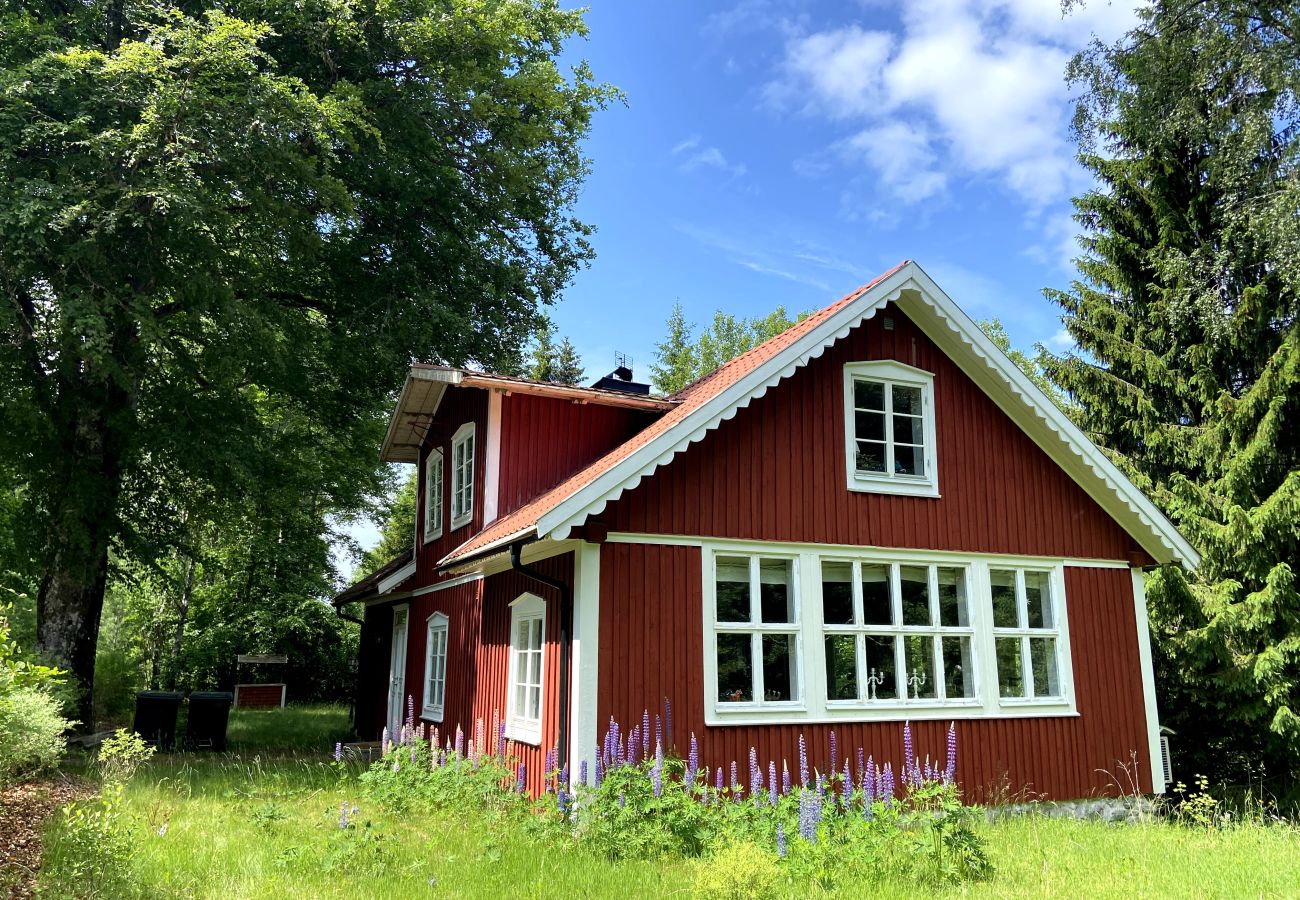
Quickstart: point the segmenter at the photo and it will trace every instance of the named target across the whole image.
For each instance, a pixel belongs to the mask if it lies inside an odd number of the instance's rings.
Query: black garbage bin
[[[145,740],[160,750],[170,750],[174,747],[178,711],[182,698],[182,693],[158,691],[144,691],[138,693],[133,726],[133,730]]]
[[[189,709],[185,743],[186,749],[224,751],[226,746],[226,734],[230,709],[233,702],[233,692],[192,692],[189,696]]]

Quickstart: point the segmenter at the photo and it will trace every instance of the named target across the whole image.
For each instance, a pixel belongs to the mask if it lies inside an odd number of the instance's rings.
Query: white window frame
[[[510,739],[540,747],[545,714],[546,656],[546,603],[538,596],[531,593],[524,593],[511,603],[510,636],[510,648],[507,685],[507,710],[505,734]],[[540,652],[539,675],[536,687],[539,691],[538,716],[534,718],[527,715],[527,711],[519,709],[516,697],[519,685],[521,655],[525,653]],[[519,625],[525,622],[537,624],[541,639],[539,649],[521,648],[518,641]],[[535,686],[525,681],[525,705],[527,701],[527,690]],[[530,639],[533,632],[530,627]]]
[[[425,664],[424,668],[423,699],[421,717],[432,722],[441,723],[444,717],[446,692],[446,669],[449,633],[449,617],[441,612],[435,612],[426,619]],[[438,702],[432,703],[431,685],[436,678],[441,691]],[[440,653],[435,654],[435,638],[439,638],[436,646],[440,648]]]
[[[1078,716],[1075,699],[1064,576],[1064,560],[916,550],[756,542],[739,540],[702,540],[701,551],[704,694],[705,722],[709,726],[814,723],[1063,716]],[[848,626],[824,626],[823,620],[821,561],[891,564],[891,585],[896,578],[898,564],[966,569],[969,631],[959,629],[972,637],[973,698],[925,698],[889,702],[829,701],[826,677],[825,636],[846,631]],[[721,702],[718,697],[716,646],[716,557],[753,556],[764,558],[793,558],[797,626],[762,626],[800,633],[798,658],[795,662],[799,702]],[[1060,697],[1025,699],[1001,698],[996,664],[989,569],[1039,570],[1050,574],[1052,608],[1057,636],[1057,661],[1061,692]],[[936,634],[934,626],[900,626],[892,631]],[[882,630],[872,626],[852,629],[855,633]],[[931,568],[931,604],[937,603]],[[859,677],[860,697],[865,681]],[[890,602],[899,602],[896,590]],[[723,623],[723,632],[733,627]]]
[[[1018,638],[1020,643],[1021,677],[1025,692],[1024,697],[1002,697],[994,643],[989,661],[992,665],[993,691],[998,694],[999,705],[1004,709],[1058,705],[1063,697],[1056,695],[1040,695],[1034,682],[1029,638],[1049,638],[1055,640],[1057,675],[1062,694],[1072,694],[1072,688],[1066,676],[1069,663],[1069,649],[1068,626],[1064,613],[1064,582],[1062,572],[1039,565],[1007,565],[993,564],[988,567],[990,607],[989,612],[990,631],[993,641]],[[993,621],[991,601],[991,583],[993,570],[1014,572],[1017,615],[1017,627],[998,627]],[[1029,627],[1025,577],[1027,573],[1046,575],[1053,625],[1049,627]]]
[[[468,524],[472,520],[474,504],[474,467],[477,444],[475,437],[475,423],[469,422],[461,426],[453,436],[451,444],[451,521],[450,526],[453,530]],[[469,447],[468,452],[463,449],[467,443]]]
[[[848,490],[856,491],[939,498],[939,490],[935,430],[933,373],[897,361],[880,360],[848,363],[844,367],[845,464]],[[885,384],[885,471],[878,473],[859,472],[856,466],[857,444],[854,387],[856,378],[874,381]],[[892,389],[894,385],[921,388],[924,476],[894,473],[892,463],[895,445],[893,438]]]
[[[424,484],[424,534],[423,539],[426,544],[442,536],[445,513],[444,506],[445,487],[444,482],[445,464],[442,448],[433,448],[425,457]]]

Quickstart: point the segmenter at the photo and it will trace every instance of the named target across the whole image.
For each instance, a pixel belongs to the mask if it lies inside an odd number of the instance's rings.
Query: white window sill
[[[473,516],[472,510],[461,517],[452,519],[451,522],[451,529],[455,530],[471,523]]]
[[[442,536],[442,532],[440,531],[430,534],[425,534],[423,538],[423,544],[427,545],[438,539]]]
[[[828,708],[822,715],[758,715],[752,711],[736,714],[706,713],[705,724],[711,727],[771,725],[831,725],[864,722],[902,723],[908,721],[955,720],[969,721],[1026,718],[1062,718],[1079,717],[1079,713],[1072,708],[1058,704],[1049,706],[1037,704],[997,710],[993,712],[985,711],[982,707],[969,705],[938,707],[896,707],[882,710],[840,709]]]
[[[507,723],[505,730],[505,737],[510,740],[536,747],[540,747],[541,741],[541,724],[531,725],[523,725],[516,723]]]
[[[441,724],[443,720],[444,716],[443,710],[433,709],[427,707],[422,709],[420,715],[421,719],[437,724]]]
[[[910,479],[902,477],[890,477],[886,476],[874,477],[867,475],[857,474],[849,479],[848,487],[849,491],[923,497],[937,499],[941,496],[935,483],[929,479]]]

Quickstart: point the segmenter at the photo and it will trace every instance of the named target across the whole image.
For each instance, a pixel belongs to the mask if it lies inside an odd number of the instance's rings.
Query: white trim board
[[[485,528],[498,517],[501,451],[502,391],[490,390],[488,395],[484,457],[483,514],[483,527]]]
[[[1132,572],[1133,595],[1135,607],[1137,632],[1148,742],[1148,754],[1154,794],[1163,794],[1166,790],[1160,740],[1160,728],[1146,599],[1144,573],[1135,568]]]
[[[537,536],[565,539],[570,531],[671,459],[825,350],[892,301],[1118,523],[1159,563],[1178,562],[1191,569],[1199,565],[1199,555],[1166,517],[1119,470],[981,331],[915,262],[908,262],[857,295],[790,345],[772,355],[715,396],[683,416],[681,420],[538,517]]]
[[[571,777],[577,778],[583,760],[587,762],[589,773],[593,773],[599,748],[597,700],[599,677],[600,545],[583,542],[578,546],[575,556],[572,626],[571,691],[569,710],[570,744],[568,755]]]
[[[416,562],[413,558],[413,560],[379,582],[376,588],[376,594],[381,595],[386,594],[406,580],[414,575],[416,571]]]

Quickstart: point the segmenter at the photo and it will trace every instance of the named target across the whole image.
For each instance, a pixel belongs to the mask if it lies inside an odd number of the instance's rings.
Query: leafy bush
[[[58,703],[44,691],[24,686],[0,695],[0,785],[25,778],[56,765],[65,753],[64,732],[70,723],[60,715]]]
[[[692,886],[693,893],[702,897],[724,900],[756,900],[773,896],[783,874],[777,855],[749,842],[742,842],[724,847],[697,865]]]
[[[129,867],[135,853],[128,814],[124,811],[123,784],[105,784],[100,796],[89,800],[72,802],[63,808],[56,826],[48,837],[43,864],[42,883],[51,895],[77,897],[122,897],[131,895]]]
[[[139,735],[125,729],[119,729],[100,746],[97,759],[103,781],[111,785],[121,785],[130,781],[140,766],[154,756],[155,749],[144,741]]]

